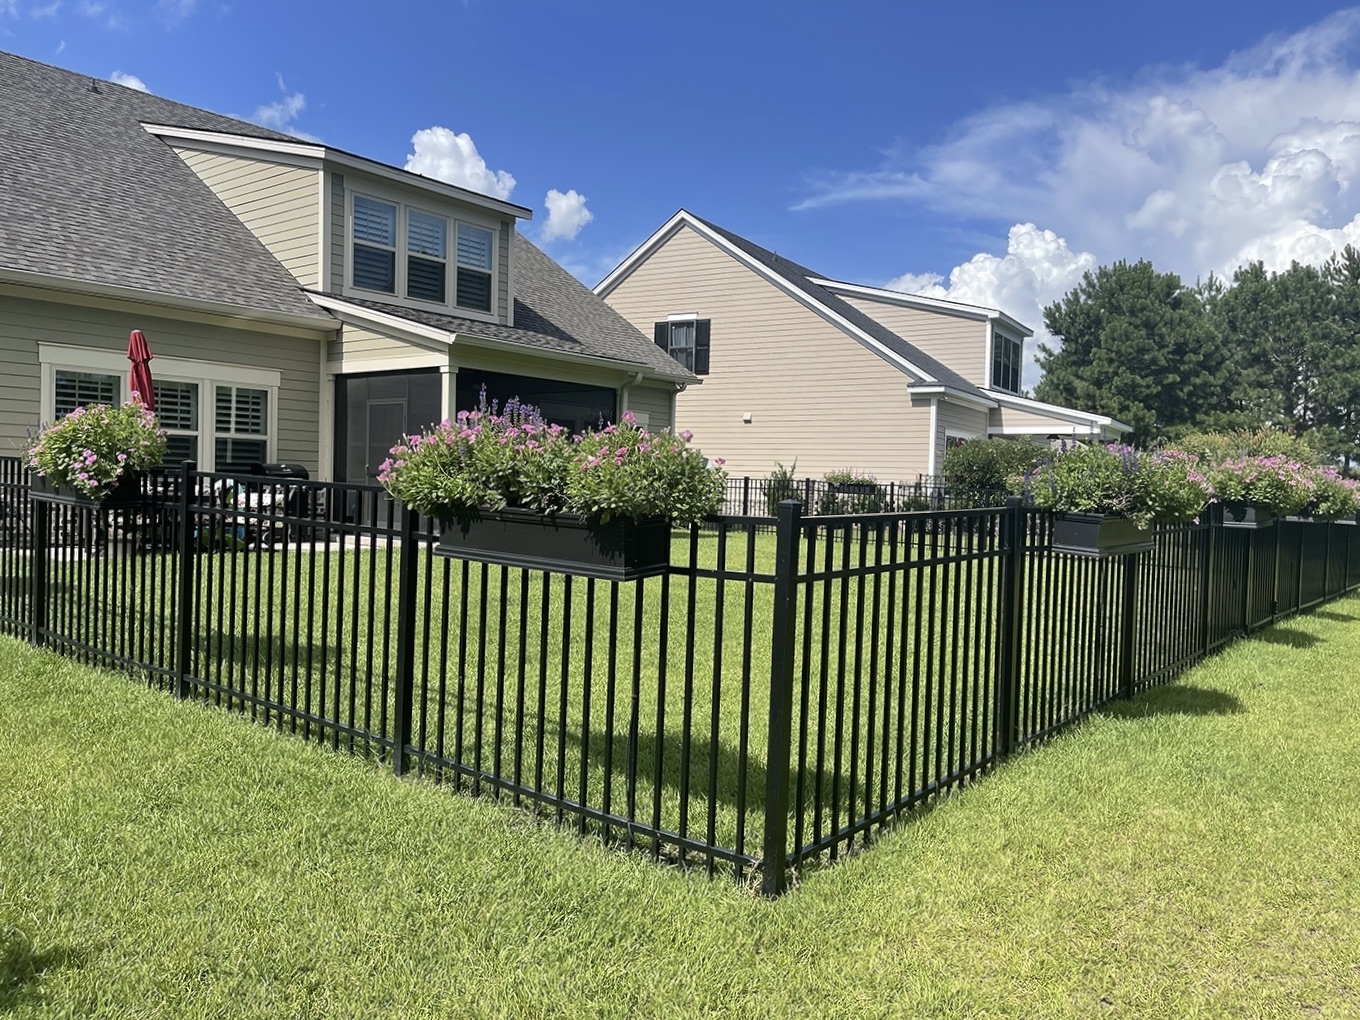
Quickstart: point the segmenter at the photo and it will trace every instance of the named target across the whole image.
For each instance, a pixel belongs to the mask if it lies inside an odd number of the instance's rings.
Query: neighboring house
[[[840,468],[871,472],[882,480],[914,480],[918,474],[936,475],[949,444],[983,436],[1027,436],[1039,438],[1114,439],[1130,428],[1103,415],[1038,402],[1019,395],[1023,342],[1033,332],[1001,311],[830,280],[681,209],[595,288],[595,292],[705,384],[678,397],[675,427],[691,430],[702,451],[725,459],[730,474],[766,476],[778,461],[812,477]]]
[[[126,400],[130,330],[144,330],[154,353],[155,402],[174,457],[219,470],[272,461],[298,462],[323,479],[369,481],[399,436],[474,406],[483,385],[493,400],[515,396],[540,406],[549,418],[577,428],[633,410],[653,428],[671,425],[676,391],[697,380],[515,230],[530,210],[345,152],[0,52],[0,454],[16,454],[36,427],[83,403]]]

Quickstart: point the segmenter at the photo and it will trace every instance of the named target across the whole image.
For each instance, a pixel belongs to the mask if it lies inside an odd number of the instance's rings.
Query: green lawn
[[[914,1016],[947,1017],[1360,1017],[1360,767],[1359,598],[1350,598],[1237,644],[1172,684],[1094,718],[890,833],[871,851],[808,876],[794,893],[769,903],[734,885],[655,867],[495,805],[393,777],[360,759],[334,753],[0,639],[0,724],[6,760],[0,791],[0,1012],[22,1017]]]

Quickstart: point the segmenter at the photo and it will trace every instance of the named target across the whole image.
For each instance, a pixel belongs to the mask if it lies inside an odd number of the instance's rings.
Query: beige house
[[[986,435],[1113,440],[1130,428],[1108,417],[1027,399],[1019,394],[1023,341],[1033,332],[1002,311],[831,280],[681,209],[594,289],[601,297],[678,362],[704,380],[702,387],[686,389],[677,400],[675,426],[691,430],[704,452],[725,459],[731,474],[763,476],[777,463],[796,464],[798,475],[818,476],[838,468],[868,472],[887,482],[938,474],[947,445]]]
[[[124,355],[131,329],[142,329],[152,346],[156,411],[169,434],[171,456],[217,470],[281,461],[302,464],[317,478],[369,481],[398,438],[475,404],[483,387],[492,399],[522,398],[554,420],[577,428],[631,410],[654,428],[672,424],[675,393],[697,379],[516,231],[531,210],[345,152],[8,54],[0,55],[0,313],[0,455],[15,455],[33,430],[80,404],[127,400],[130,367]]]

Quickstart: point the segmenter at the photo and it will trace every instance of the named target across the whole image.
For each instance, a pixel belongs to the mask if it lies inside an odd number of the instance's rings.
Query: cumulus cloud
[[[455,133],[445,127],[434,126],[416,132],[412,137],[413,153],[408,154],[405,166],[406,170],[503,200],[508,199],[516,184],[515,178],[507,170],[492,171],[479,153],[470,135],[466,133]]]
[[[1097,268],[1097,259],[1091,252],[1073,252],[1065,240],[1050,230],[1042,230],[1030,223],[1014,225],[1009,231],[1006,255],[1002,256],[981,253],[950,271],[947,287],[942,278],[934,274],[906,274],[888,282],[886,286],[891,289],[999,309],[1033,329],[1036,335],[1026,344],[1026,361],[1021,383],[1031,389],[1038,379],[1038,368],[1033,359],[1039,344],[1050,337],[1042,327],[1042,311],[1044,306],[1060,298],[1077,284],[1085,272]]]
[[[546,194],[545,201],[548,217],[540,233],[540,239],[546,242],[559,239],[572,240],[578,235],[581,229],[594,219],[594,215],[586,206],[587,198],[574,190],[563,193],[551,188]]]
[[[281,98],[275,102],[257,107],[251,119],[256,123],[280,132],[288,134],[307,141],[317,141],[317,137],[298,128],[294,122],[306,107],[306,96],[300,92],[289,93],[282,75],[276,73],[276,79]]]
[[[145,83],[138,77],[134,75],[125,73],[119,70],[115,70],[110,74],[109,79],[112,82],[128,88],[143,92],[150,92]]]
[[[1360,9],[1340,11],[1293,35],[1272,37],[1210,69],[1150,69],[1123,87],[1093,82],[1075,85],[1066,93],[982,110],[963,120],[938,144],[893,154],[879,167],[830,174],[814,182],[800,209],[854,201],[902,201],[963,220],[994,225],[1036,223],[1104,262],[1143,257],[1190,280],[1215,272],[1223,276],[1245,261],[1260,258],[1272,269],[1286,268],[1292,259],[1316,262],[1360,235],[1360,75],[1354,60],[1360,45]],[[928,267],[908,267],[919,276]]]

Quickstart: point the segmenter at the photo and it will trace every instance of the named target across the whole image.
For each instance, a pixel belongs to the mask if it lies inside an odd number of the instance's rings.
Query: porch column
[[[440,366],[441,384],[441,420],[449,420],[453,419],[458,409],[456,405],[457,366],[451,364]]]

